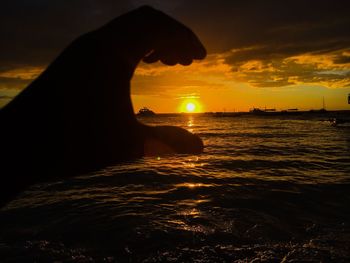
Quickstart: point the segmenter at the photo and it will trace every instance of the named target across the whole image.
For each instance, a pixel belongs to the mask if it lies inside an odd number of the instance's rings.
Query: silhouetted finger
[[[192,63],[192,59],[188,58],[183,58],[179,60],[179,63],[182,65],[186,66],[191,64]]]
[[[205,58],[207,54],[206,50],[202,44],[200,44],[200,47],[199,45],[196,54],[195,52],[194,59],[203,59]]]
[[[172,66],[177,64],[178,61],[174,58],[172,57],[163,57],[165,58],[161,58],[160,61],[164,64]]]

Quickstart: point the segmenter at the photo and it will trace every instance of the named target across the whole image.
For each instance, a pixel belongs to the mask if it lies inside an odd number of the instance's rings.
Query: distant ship
[[[257,108],[252,108],[251,110],[250,108],[249,114],[263,116],[271,116],[290,115],[298,115],[302,113],[296,108],[293,108],[285,110],[278,111],[274,108],[267,108],[263,109]]]
[[[145,107],[141,108],[137,114],[137,116],[152,116],[156,115],[155,112],[154,112],[151,110]]]
[[[252,114],[263,115],[269,115],[279,113],[275,110],[277,109],[272,108],[270,109],[266,109],[266,108],[263,110],[259,108],[253,108],[252,110],[251,108],[249,112]]]
[[[276,109],[274,108],[266,108],[262,110],[263,109],[257,108],[252,108],[254,109],[250,109],[251,114],[252,113],[256,113],[269,112],[276,112]]]

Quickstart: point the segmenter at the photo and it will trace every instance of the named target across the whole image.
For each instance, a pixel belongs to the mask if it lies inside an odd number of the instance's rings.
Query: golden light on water
[[[202,187],[210,187],[214,186],[213,184],[209,184],[197,183],[187,183],[189,182],[185,183],[177,184],[174,186],[179,187],[193,188]]]

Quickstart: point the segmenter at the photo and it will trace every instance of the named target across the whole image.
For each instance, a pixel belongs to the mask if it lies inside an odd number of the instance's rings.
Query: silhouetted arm
[[[122,160],[143,156],[145,152],[145,142],[158,140],[176,152],[200,152],[203,146],[199,138],[180,128],[166,127],[152,128],[138,123],[134,115],[130,94],[130,81],[140,60],[151,63],[159,60],[168,65],[180,64],[189,65],[195,59],[205,58],[206,51],[194,33],[185,26],[161,12],[146,6],[121,16],[98,29],[80,37],[67,47],[48,67],[45,71],[1,111],[0,116],[1,128],[0,135],[4,140],[1,151],[1,159],[0,206],[28,186],[36,182],[75,175],[98,169]],[[147,152],[153,152],[152,144],[147,143]]]

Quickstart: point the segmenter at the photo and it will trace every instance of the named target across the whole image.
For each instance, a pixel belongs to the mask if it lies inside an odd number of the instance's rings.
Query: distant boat
[[[264,113],[264,111],[258,108],[253,108],[252,110],[251,108],[249,112],[252,113],[259,113],[257,114],[261,113]]]
[[[152,116],[156,115],[155,112],[154,112],[151,110],[145,107],[141,108],[137,114],[137,116]]]
[[[261,116],[275,116],[294,115],[298,115],[302,113],[296,108],[286,110],[278,111],[274,108],[267,108],[263,109],[257,108],[252,108],[251,110],[250,108],[249,114]]]
[[[277,112],[276,109],[273,108],[269,109],[266,108],[263,110],[259,108],[253,108],[252,110],[251,108],[249,112],[251,113],[258,114],[263,114],[267,113],[267,114],[271,113],[275,113]]]

